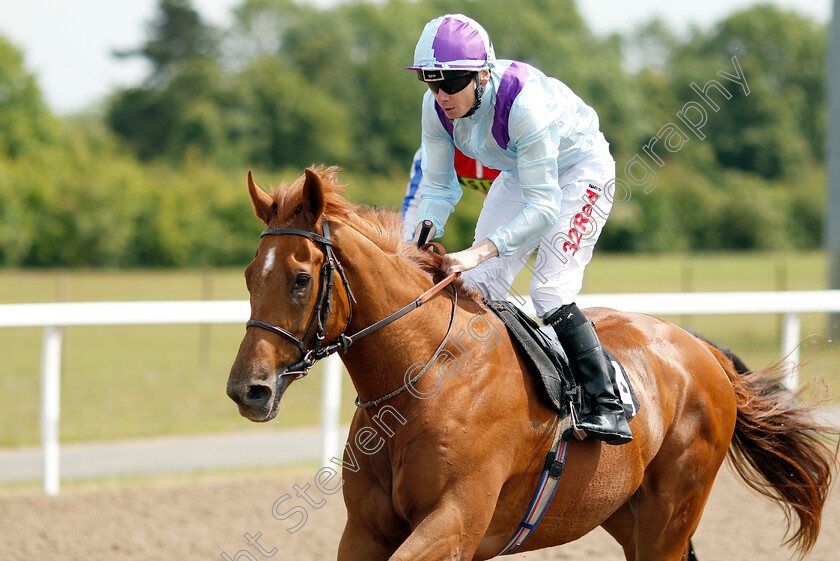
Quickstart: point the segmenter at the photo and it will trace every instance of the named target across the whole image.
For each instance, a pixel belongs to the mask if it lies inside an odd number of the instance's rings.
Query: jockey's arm
[[[500,255],[511,255],[523,246],[537,239],[554,225],[559,217],[562,198],[562,192],[559,180],[557,160],[559,151],[558,144],[558,132],[555,125],[551,124],[543,129],[521,135],[515,140],[517,153],[517,171],[524,203],[524,207],[514,219],[498,228],[487,237],[493,242]],[[512,126],[511,131],[511,141],[514,142],[514,135]]]
[[[421,146],[421,152],[423,180],[423,187],[415,221],[415,226],[424,220],[429,220],[434,224],[435,237],[443,236],[445,223],[463,194],[454,169],[454,159],[455,147],[452,139],[440,123],[434,108],[434,99],[428,91],[424,101],[422,126],[423,130],[423,138]]]

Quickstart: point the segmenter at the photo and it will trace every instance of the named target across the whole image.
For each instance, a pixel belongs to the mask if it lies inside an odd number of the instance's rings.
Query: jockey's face
[[[476,100],[476,83],[473,79],[465,88],[454,94],[448,94],[442,88],[433,94],[438,104],[443,110],[445,114],[450,120],[462,117],[471,109]],[[486,84],[489,80],[489,71],[483,69],[479,74],[479,79],[482,84]]]

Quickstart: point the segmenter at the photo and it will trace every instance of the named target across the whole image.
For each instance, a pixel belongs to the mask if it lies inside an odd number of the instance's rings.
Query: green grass
[[[76,327],[65,329],[62,365],[61,404],[61,441],[80,441],[260,428],[240,417],[225,393],[226,378],[245,328],[241,325]],[[596,255],[587,270],[583,293],[624,292],[758,290],[805,290],[825,288],[826,262],[821,253],[787,254],[732,254],[688,256],[630,256]],[[208,271],[0,271],[0,303],[64,301],[248,299],[241,269]],[[32,445],[38,443],[39,376],[42,329],[0,329],[0,446]],[[779,359],[781,318],[774,315],[706,316],[668,318],[731,348],[753,368],[763,367]],[[826,314],[803,315],[803,335],[816,334],[803,344],[803,355],[811,361],[802,368],[802,379],[819,376],[835,384],[840,381],[840,352],[824,342]],[[286,395],[276,424],[288,427],[318,424],[320,415],[321,369],[317,366],[308,378],[295,382]],[[354,391],[348,377],[344,379],[341,417],[346,421],[352,416]],[[527,292],[528,279],[522,274],[515,287],[522,293]]]
[[[257,429],[256,425],[242,418],[224,392],[228,374],[244,331],[244,325],[127,326],[73,327],[64,329],[61,390],[61,441],[103,440],[165,434]],[[0,272],[0,303],[67,301],[247,299],[242,269],[211,271],[4,271]],[[39,438],[39,376],[42,329],[38,328],[0,330],[0,447],[36,444]],[[282,426],[310,425],[319,423],[321,380],[319,367],[308,378],[295,383],[287,393],[278,422]],[[354,394],[348,378],[344,385],[344,418],[350,419]]]

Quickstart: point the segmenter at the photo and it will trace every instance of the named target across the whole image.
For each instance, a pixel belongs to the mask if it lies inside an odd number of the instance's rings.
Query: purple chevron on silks
[[[497,143],[502,149],[506,150],[510,140],[509,131],[509,124],[510,112],[515,99],[522,90],[529,74],[528,65],[518,62],[513,62],[505,71],[499,84],[495,106],[495,111],[492,128],[492,134]]]

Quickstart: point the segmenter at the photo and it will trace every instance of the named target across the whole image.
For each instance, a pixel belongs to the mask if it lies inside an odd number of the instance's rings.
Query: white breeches
[[[532,270],[530,294],[538,316],[544,318],[563,305],[572,303],[581,289],[584,269],[591,259],[594,248],[611,210],[615,175],[615,164],[606,141],[602,139],[588,157],[561,171],[558,179],[562,189],[561,214],[554,226],[536,240],[509,256],[495,257],[464,273],[463,278],[466,285],[479,290],[490,299],[518,299],[517,295],[508,296],[512,282],[525,265]],[[511,172],[503,172],[492,184],[482,208],[475,230],[475,242],[481,241],[503,224],[510,222],[525,207],[517,175]],[[536,248],[536,260],[532,266],[528,259]]]

